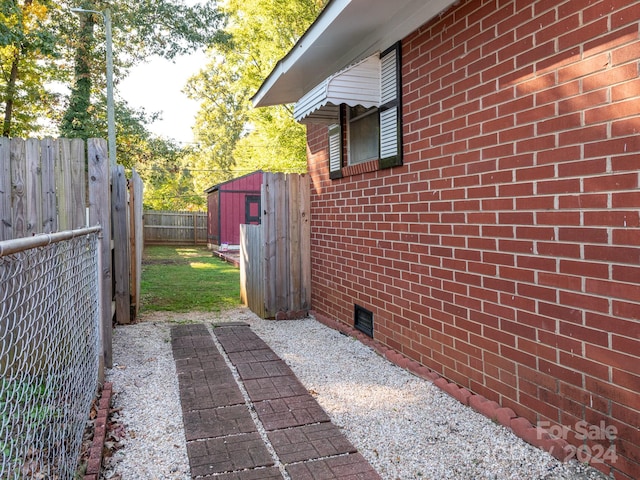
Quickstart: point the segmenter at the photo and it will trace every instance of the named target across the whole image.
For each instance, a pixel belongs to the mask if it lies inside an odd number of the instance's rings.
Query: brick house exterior
[[[513,410],[519,416],[565,436],[570,443],[590,453],[593,466],[620,479],[640,478],[640,2],[625,0],[461,0],[399,39],[401,159],[394,166],[382,165],[377,159],[350,164],[344,104],[332,121],[339,127],[339,175],[330,175],[330,126],[307,120],[308,167],[312,185],[311,210],[312,307],[318,316],[353,325],[356,304],[371,312],[374,339],[429,368],[450,381]],[[585,430],[596,433],[603,426],[615,426],[615,439],[582,438]],[[288,79],[297,101],[310,86]],[[334,71],[370,55],[364,51]],[[596,444],[616,453],[604,459]],[[259,91],[255,104],[268,104]],[[266,81],[262,93],[274,86]]]

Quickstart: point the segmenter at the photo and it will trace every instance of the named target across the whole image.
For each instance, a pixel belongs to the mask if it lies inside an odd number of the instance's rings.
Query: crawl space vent
[[[356,304],[354,312],[354,327],[369,336],[373,338],[373,313],[362,307]]]

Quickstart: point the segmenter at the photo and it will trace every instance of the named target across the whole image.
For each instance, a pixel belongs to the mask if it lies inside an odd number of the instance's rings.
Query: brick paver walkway
[[[188,454],[192,478],[207,478],[219,480],[271,480],[287,478],[294,480],[378,480],[381,478],[339,430],[286,364],[245,323],[219,324],[214,329],[214,334],[241,379],[238,384],[224,357],[219,351],[206,326],[202,324],[174,326],[171,331],[173,352],[178,376]],[[254,410],[265,434],[260,434],[250,410]],[[240,384],[250,399],[245,401]]]

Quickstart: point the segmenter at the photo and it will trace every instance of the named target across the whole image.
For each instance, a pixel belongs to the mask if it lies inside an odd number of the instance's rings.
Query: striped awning
[[[379,54],[377,53],[357,63],[356,63],[329,77],[312,89],[295,104],[294,117],[299,123],[312,123],[333,124],[339,120],[339,105],[344,103],[350,106],[360,105],[368,108],[380,105],[381,91],[381,64]]]

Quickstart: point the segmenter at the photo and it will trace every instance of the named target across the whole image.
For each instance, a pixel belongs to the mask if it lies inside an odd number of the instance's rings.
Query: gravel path
[[[139,324],[118,327],[114,333],[114,368],[107,372],[107,380],[114,383],[114,407],[119,409],[119,421],[125,425],[127,433],[122,447],[109,461],[103,477],[114,479],[190,479],[175,369],[171,351],[169,329],[176,322],[205,322],[246,321],[292,369],[333,420],[385,480],[436,479],[535,479],[539,480],[602,479],[600,474],[575,462],[562,464],[546,453],[527,444],[506,429],[460,403],[429,382],[421,379],[394,365],[363,344],[311,319],[277,322],[262,320],[246,309],[241,308],[219,314],[207,313],[176,314],[167,312],[147,314]]]

